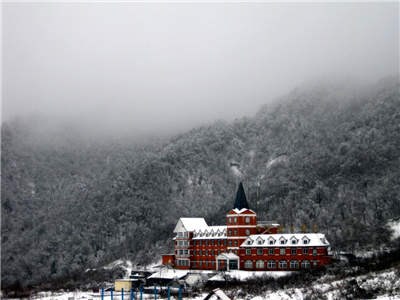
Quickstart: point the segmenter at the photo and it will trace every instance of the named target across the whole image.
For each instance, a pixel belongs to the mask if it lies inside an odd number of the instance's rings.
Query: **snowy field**
[[[259,295],[250,295],[243,293],[240,288],[232,290],[226,290],[225,292],[231,299],[256,300],[268,299],[279,300],[302,300],[314,295],[323,295],[329,300],[343,299],[342,292],[351,281],[356,282],[359,287],[366,290],[377,290],[382,291],[373,299],[386,300],[400,300],[400,280],[399,273],[394,269],[390,269],[383,272],[374,272],[364,275],[356,277],[352,277],[341,280],[333,280],[331,276],[324,276],[310,286],[272,290],[268,290]],[[43,300],[90,300],[101,299],[100,294],[96,294],[91,292],[76,291],[74,292],[57,293],[45,292],[41,292],[30,299]],[[207,296],[206,292],[192,298],[183,297],[186,299],[200,300]],[[114,300],[122,300],[120,293],[114,293]],[[154,299],[154,295],[148,294],[144,295],[143,299]],[[241,274],[237,274],[242,279],[249,278]],[[129,295],[125,293],[124,300],[129,299]],[[111,299],[109,294],[103,299]],[[171,299],[177,299],[177,297],[171,297]],[[158,296],[157,299],[163,299]]]

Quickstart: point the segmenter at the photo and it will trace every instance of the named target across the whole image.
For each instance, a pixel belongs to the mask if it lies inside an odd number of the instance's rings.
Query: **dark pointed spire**
[[[249,209],[249,207],[244,190],[242,182],[240,182],[238,188],[234,205],[234,209],[240,209],[238,210],[245,208]]]

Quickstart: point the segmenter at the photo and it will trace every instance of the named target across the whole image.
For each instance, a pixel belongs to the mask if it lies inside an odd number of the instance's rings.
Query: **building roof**
[[[229,252],[230,253],[221,253],[221,254],[217,256],[217,260],[222,259],[235,260],[239,259],[239,256],[233,253]]]
[[[244,208],[249,209],[249,207],[246,196],[244,190],[242,182],[240,182],[238,188],[236,195],[234,206],[234,209],[236,209],[240,210]]]
[[[226,230],[227,226],[209,226],[206,228],[201,228],[194,230],[193,234],[193,238],[194,240],[199,239],[211,239],[226,238],[227,235]]]
[[[275,247],[279,246],[284,247],[315,246],[320,246],[329,247],[330,245],[324,234],[318,233],[289,233],[285,234],[270,234],[250,235],[241,245],[241,247]]]
[[[161,279],[180,279],[187,275],[188,274],[188,270],[184,270],[172,269],[164,267],[165,268],[160,268],[160,270],[154,273],[148,277],[148,279],[152,278]]]
[[[208,228],[208,226],[204,218],[180,218],[174,230],[174,232],[188,231],[191,232],[196,230]]]

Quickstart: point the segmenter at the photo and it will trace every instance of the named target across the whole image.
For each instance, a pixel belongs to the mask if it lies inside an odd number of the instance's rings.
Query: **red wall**
[[[331,259],[328,255],[326,247],[297,247],[299,248],[292,247],[274,247],[274,252],[271,256],[269,253],[269,248],[262,248],[252,247],[254,248],[248,248],[252,250],[250,255],[246,254],[246,249],[242,247],[239,251],[240,263],[240,269],[243,270],[290,270],[290,261],[295,260],[299,262],[299,270],[301,267],[301,261],[307,260],[311,263],[310,268],[317,268],[330,263]],[[256,260],[264,260],[264,268],[260,269],[256,268]],[[270,259],[271,260],[275,261],[276,265],[275,269],[267,268],[267,263]],[[287,261],[287,269],[279,269],[279,261]],[[250,260],[254,263],[252,268],[245,268],[245,264],[246,260]],[[285,254],[281,255],[280,250],[281,248],[285,248]],[[257,249],[261,249],[263,250],[261,255],[257,254]],[[303,248],[307,248],[307,254],[303,254]],[[291,249],[296,249],[296,254],[292,254]],[[317,251],[316,255],[313,255],[313,249],[316,249]],[[313,261],[318,261],[316,266],[313,265]]]

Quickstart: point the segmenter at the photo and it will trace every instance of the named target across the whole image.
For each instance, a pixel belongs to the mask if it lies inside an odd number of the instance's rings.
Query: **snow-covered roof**
[[[239,208],[235,208],[231,210],[238,214],[240,214],[246,211],[248,211],[253,214],[254,214],[256,213],[252,210],[247,208],[237,209]]]
[[[288,247],[311,246],[330,246],[330,245],[324,234],[318,233],[289,233],[287,234],[269,234],[251,235],[240,245],[243,247],[274,247],[281,246]]]
[[[203,229],[208,228],[208,226],[204,218],[180,218],[174,230],[174,232],[178,232],[187,231],[191,232],[195,230]]]
[[[147,278],[152,278],[173,279],[180,279],[187,275],[188,271],[189,270],[181,270],[166,268],[161,268],[160,270],[154,273]]]
[[[196,230],[194,230],[193,234],[193,238],[194,240],[199,239],[211,239],[222,238],[226,238],[227,234],[226,233],[226,226],[208,226],[207,228],[203,228]]]
[[[235,270],[231,270],[229,271],[224,272],[224,274],[220,273],[218,273],[214,276],[209,279],[208,281],[226,281],[226,277],[225,279],[224,276],[228,276],[230,279],[234,279],[242,281],[245,281],[253,279],[259,277],[265,277],[277,278],[287,276],[293,273],[290,271],[259,271],[251,272],[253,271]]]
[[[217,256],[217,260],[220,259],[226,259],[230,260],[237,259],[235,260],[240,259],[238,258],[240,257],[235,254],[230,252],[228,253],[221,253],[221,254]]]

